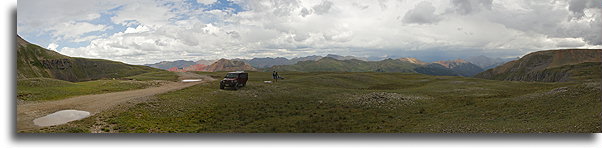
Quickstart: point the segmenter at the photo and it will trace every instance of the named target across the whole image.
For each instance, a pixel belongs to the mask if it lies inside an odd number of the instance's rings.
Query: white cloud
[[[405,23],[427,24],[435,23],[441,20],[441,16],[434,14],[435,12],[435,7],[429,2],[423,1],[418,4],[414,9],[408,11],[404,16],[402,20]]]
[[[50,1],[28,0],[19,0],[17,18],[17,23],[19,27],[17,29],[19,33],[46,31],[50,28],[58,24],[65,22],[73,22],[91,20],[98,18],[102,12],[112,8],[117,7],[114,0],[105,0],[101,1],[89,0],[54,0]]]
[[[140,25],[135,28],[129,27],[122,33],[135,33],[146,32],[150,30],[148,27],[141,25]]]
[[[170,8],[162,6],[158,3],[154,1],[144,0],[138,0],[133,3],[129,3],[116,12],[116,15],[110,19],[116,24],[119,24],[127,26],[142,25],[150,27],[159,27],[165,25],[169,23],[169,19],[175,17],[175,13],[170,12]]]
[[[203,3],[201,4],[209,5],[214,3],[218,1],[216,0],[195,0],[199,3]]]
[[[168,4],[164,1],[133,1],[115,2],[115,5],[98,8],[82,4],[86,8],[90,7],[94,11],[80,10],[82,16],[64,17],[55,17],[64,21],[53,21],[43,29],[51,30],[56,37],[71,38],[75,41],[90,41],[90,45],[76,48],[63,46],[61,52],[71,56],[111,59],[134,64],[152,63],[165,60],[189,59],[244,58],[271,56],[280,56],[289,57],[331,53],[360,56],[404,55],[410,52],[422,52],[429,53],[436,51],[477,54],[481,52],[494,53],[506,56],[518,56],[531,51],[555,48],[599,47],[602,43],[602,25],[600,7],[589,4],[599,1],[533,1],[511,0],[500,1],[482,0],[455,0],[409,1],[382,0],[376,1],[342,0],[289,0],[282,1],[260,0],[236,0],[245,11],[234,13],[232,9],[215,10],[192,9],[184,3]],[[99,36],[82,36],[96,30],[106,30],[108,24],[93,24],[80,21],[98,18],[98,13],[117,6],[121,6],[112,13],[111,23],[120,24],[127,27],[123,32]],[[19,18],[19,28],[29,28],[36,25],[35,21],[23,21]],[[27,16],[36,17],[37,12],[29,12]],[[205,5],[216,1],[199,1]],[[61,12],[55,15],[67,15]],[[48,8],[57,11],[60,9]]]
[[[91,35],[89,36],[88,36],[76,38],[72,40],[71,41],[71,42],[75,42],[77,43],[81,42],[85,42],[100,38],[102,36]]]
[[[55,43],[51,43],[47,46],[47,50],[48,49],[52,50],[57,51],[57,48],[59,45]]]
[[[481,11],[479,10],[484,9],[491,10],[493,0],[451,0],[452,3],[456,12],[462,14],[469,14],[471,13]]]
[[[60,23],[54,26],[49,28],[53,37],[57,37],[59,38],[63,37],[67,39],[76,39],[80,38],[86,33],[98,31],[103,31],[109,28],[105,25],[93,24],[85,22],[66,22],[64,23]]]
[[[319,4],[312,7],[312,8],[316,14],[320,15],[328,13],[330,10],[332,6],[333,8],[333,3],[329,1],[323,0],[325,1],[323,1]]]

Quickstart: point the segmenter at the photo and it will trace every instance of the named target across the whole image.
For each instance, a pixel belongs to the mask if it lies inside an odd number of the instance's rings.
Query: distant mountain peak
[[[247,63],[242,61],[230,60],[223,58],[206,67],[206,70],[210,72],[223,71],[255,71],[258,69],[256,69]]]
[[[424,62],[417,59],[418,58],[408,57],[402,57],[404,58],[399,58],[398,60],[407,62],[420,65],[425,65],[428,64]]]
[[[439,64],[447,68],[452,68],[460,64],[469,63],[462,59],[457,59],[455,60],[444,61],[440,61],[432,62],[438,64]]]

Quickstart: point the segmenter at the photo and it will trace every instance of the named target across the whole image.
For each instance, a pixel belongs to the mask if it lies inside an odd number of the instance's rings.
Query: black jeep
[[[248,79],[248,73],[247,73],[243,71],[239,71],[235,72],[230,72],[225,76],[223,80],[220,81],[220,89],[224,89],[226,87],[232,87],[236,90],[240,88],[238,87],[243,87],[245,86]]]

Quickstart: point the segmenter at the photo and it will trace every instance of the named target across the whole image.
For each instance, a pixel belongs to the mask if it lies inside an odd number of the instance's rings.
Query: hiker
[[[279,77],[278,73],[275,71],[274,70],[272,75],[275,82],[276,82]]]

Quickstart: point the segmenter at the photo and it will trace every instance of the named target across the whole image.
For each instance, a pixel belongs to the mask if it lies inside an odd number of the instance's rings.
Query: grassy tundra
[[[160,85],[165,82],[154,80],[173,81],[177,81],[177,76],[175,73],[167,71],[161,71],[157,72],[151,72],[124,78],[133,80],[107,79],[89,81],[79,82],[71,82],[62,80],[47,78],[27,78],[17,79],[17,99],[28,101],[42,101],[63,99],[76,96],[93,94],[97,94],[145,88]]]
[[[461,133],[490,132],[515,133],[550,132],[578,132],[589,133],[601,131],[600,123],[602,110],[601,105],[600,80],[557,83],[498,81],[463,77],[439,76],[431,76],[419,74],[391,73],[322,73],[280,72],[286,79],[269,85],[262,82],[271,79],[271,73],[251,72],[249,81],[246,86],[237,91],[219,89],[219,80],[160,95],[151,101],[128,105],[81,120],[62,125],[29,132],[115,132],[136,133],[159,132],[206,133],[237,132],[416,132],[439,133],[457,132]],[[206,73],[199,73],[222,77],[225,73]]]

